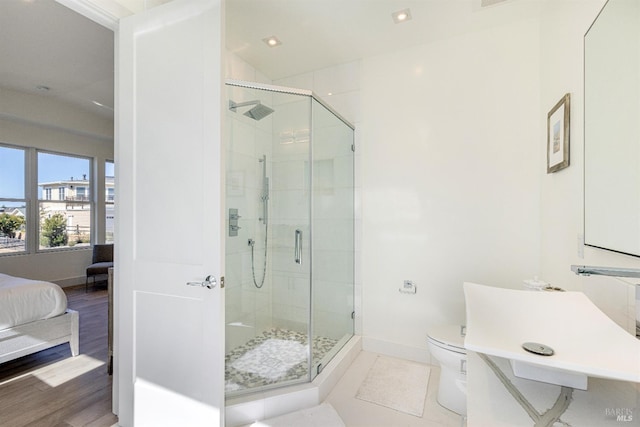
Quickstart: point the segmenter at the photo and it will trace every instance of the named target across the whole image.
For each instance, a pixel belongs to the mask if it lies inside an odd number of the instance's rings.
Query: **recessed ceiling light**
[[[412,19],[411,15],[410,10],[409,8],[392,13],[392,16],[394,23],[398,24],[399,23],[405,22]]]
[[[275,36],[272,36],[262,39],[269,47],[275,47],[280,45],[283,43]]]

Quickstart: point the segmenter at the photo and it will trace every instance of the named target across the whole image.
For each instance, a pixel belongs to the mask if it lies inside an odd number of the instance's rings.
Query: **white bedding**
[[[58,285],[48,282],[15,277],[0,273],[0,331],[14,326],[57,316],[64,313],[67,308],[67,299],[65,293]]]

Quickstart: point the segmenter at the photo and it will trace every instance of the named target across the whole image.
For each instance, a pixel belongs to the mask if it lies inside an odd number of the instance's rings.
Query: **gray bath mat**
[[[414,362],[380,356],[378,356],[356,394],[356,398],[383,406],[405,413],[419,417],[423,415],[430,372],[430,367]]]

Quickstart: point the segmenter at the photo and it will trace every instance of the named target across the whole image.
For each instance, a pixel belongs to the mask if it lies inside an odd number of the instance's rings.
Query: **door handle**
[[[201,282],[187,282],[187,286],[205,287],[209,289],[213,288],[217,285],[217,281],[215,277],[209,275]]]
[[[295,232],[295,242],[294,259],[295,263],[300,264],[302,264],[302,231],[298,229]]]

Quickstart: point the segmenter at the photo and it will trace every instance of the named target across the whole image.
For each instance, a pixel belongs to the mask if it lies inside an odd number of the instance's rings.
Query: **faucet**
[[[629,268],[607,267],[581,266],[579,265],[572,265],[571,269],[575,274],[584,276],[597,275],[617,277],[621,277],[640,278],[640,269]]]

